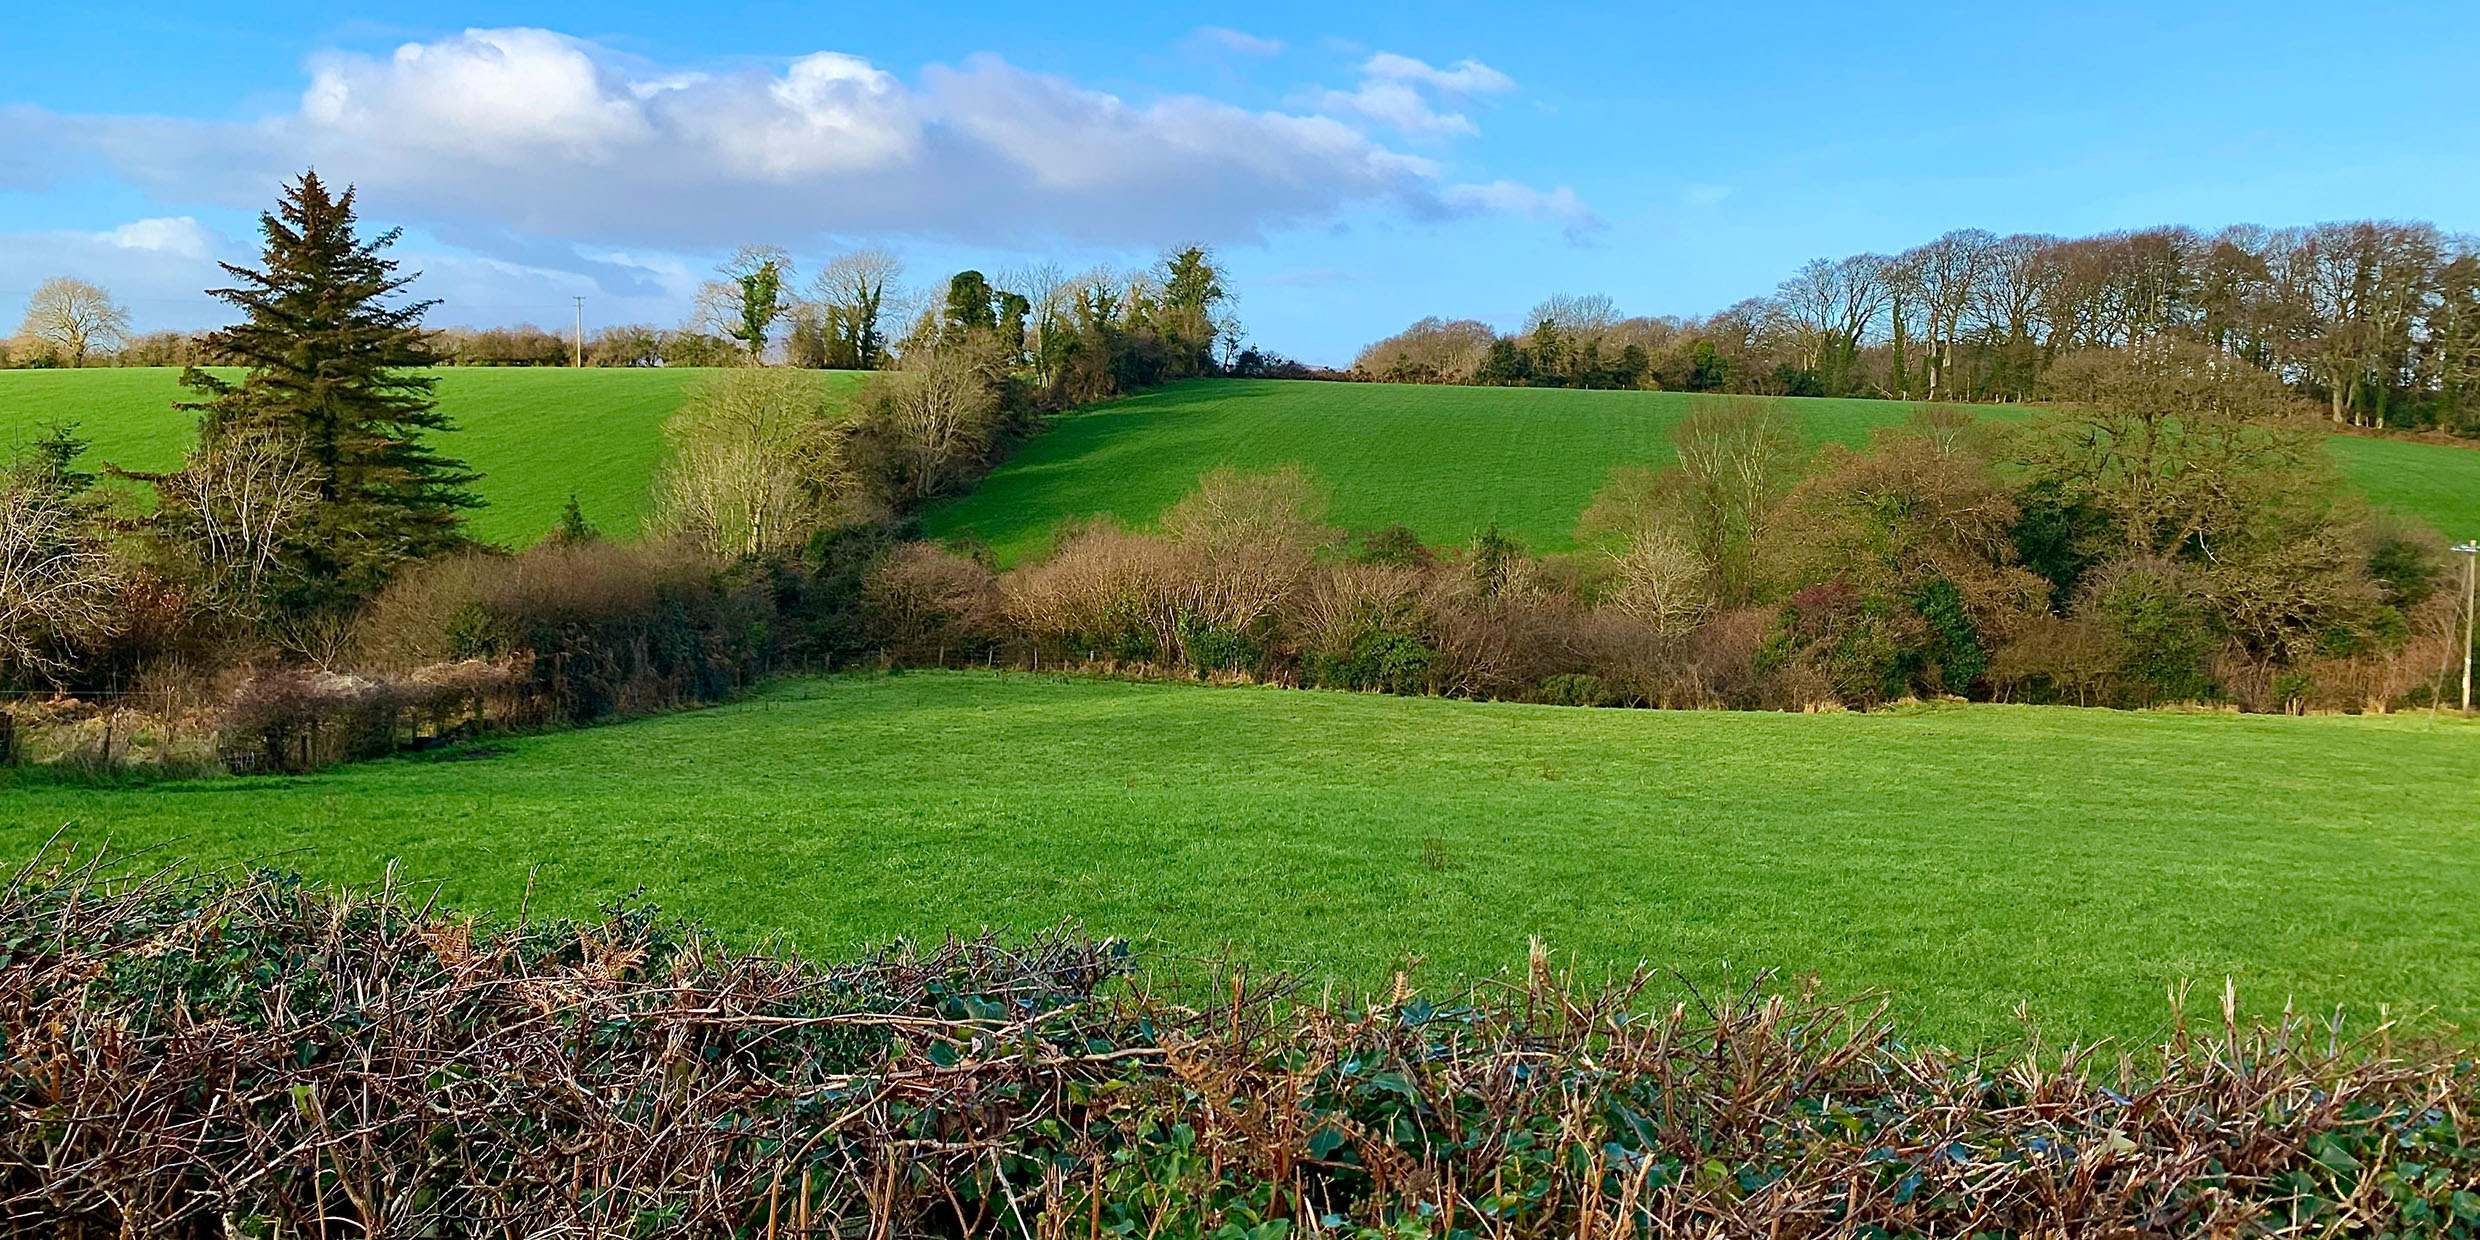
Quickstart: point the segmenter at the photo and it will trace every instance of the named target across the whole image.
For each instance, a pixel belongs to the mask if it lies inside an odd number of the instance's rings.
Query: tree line
[[[1672,433],[1673,462],[1617,468],[1581,519],[1576,551],[1540,555],[1492,528],[1464,545],[1432,546],[1403,526],[1347,533],[1328,524],[1324,488],[1297,468],[1256,475],[1216,472],[1148,529],[1103,522],[1065,529],[1045,559],[1001,571],[968,549],[913,545],[876,563],[863,585],[877,640],[902,659],[1007,658],[1353,689],[1600,705],[1806,709],[1936,697],[2128,707],[2195,701],[2263,711],[2380,711],[2435,702],[2458,637],[2444,542],[2421,524],[2373,512],[2343,484],[2311,424],[2264,416],[2296,399],[2268,374],[2234,382],[2223,353],[2185,340],[2154,338],[2131,348],[2085,351],[2054,368],[2062,399],[2023,423],[1984,422],[1959,405],[1925,404],[1860,448],[1808,445],[1788,405],[1768,397],[1705,395]]]
[[[1216,259],[1205,246],[1180,246],[1153,266],[1125,271],[1101,266],[1073,275],[1054,262],[1025,265],[991,275],[969,269],[927,286],[907,285],[902,260],[884,249],[864,248],[836,255],[805,281],[795,258],[781,246],[743,246],[697,289],[692,313],[675,328],[639,323],[605,326],[581,337],[527,323],[489,327],[452,326],[427,329],[428,365],[452,366],[724,367],[756,362],[810,369],[873,370],[892,366],[908,352],[949,338],[961,328],[983,327],[1004,345],[1009,364],[1082,400],[1121,389],[1211,373],[1307,374],[1299,365],[1247,346]],[[132,333],[130,312],[98,284],[65,275],[47,280],[32,295],[16,335],[0,341],[0,367],[189,366],[207,362],[214,351],[208,333]]]
[[[574,503],[538,544],[517,553],[475,544],[463,531],[478,476],[442,448],[449,424],[431,395],[445,337],[422,322],[435,309],[387,253],[398,233],[363,234],[353,198],[305,174],[262,219],[261,262],[224,266],[232,285],[210,293],[239,312],[235,324],[196,338],[180,408],[198,416],[198,435],[177,469],[147,473],[91,462],[75,426],[58,427],[18,451],[0,474],[0,684],[59,692],[160,688],[242,734],[226,765],[302,762],[482,718],[585,718],[719,695],[774,667],[828,662],[858,649],[855,584],[862,567],[920,501],[968,484],[1051,411],[1163,381],[1222,371],[1241,351],[1221,268],[1203,247],[1177,248],[1147,271],[1062,280],[1039,300],[970,270],[945,281],[934,298],[899,293],[894,263],[875,251],[830,264],[814,299],[790,296],[792,263],[778,252],[748,251],[728,264],[704,303],[731,343],[668,425],[653,518],[644,530],[601,532]],[[830,359],[873,369],[840,408],[807,368]],[[803,354],[814,328],[827,355]]]
[[[2426,222],[2354,221],[2287,228],[2237,226],[2210,233],[2170,226],[2072,239],[1959,230],[1896,255],[1865,254],[1810,262],[1766,295],[1701,318],[1623,316],[1608,296],[1558,296],[1542,302],[1512,336],[1471,320],[1426,319],[1363,350],[1354,369],[1360,378],[1396,382],[1506,384],[1942,401],[2018,401],[2048,398],[2059,363],[2081,352],[2171,338],[2201,345],[2320,404],[2331,421],[2355,426],[2480,431],[2480,239],[2446,233]]]

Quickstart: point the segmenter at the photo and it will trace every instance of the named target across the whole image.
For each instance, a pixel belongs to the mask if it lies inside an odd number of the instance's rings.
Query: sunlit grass
[[[167,845],[166,858],[271,862],[332,879],[369,882],[391,864],[480,909],[580,911],[634,888],[746,937],[781,930],[812,947],[1072,918],[1182,954],[1222,950],[1352,985],[1381,985],[1408,956],[1437,984],[1521,963],[1531,935],[1597,968],[1650,960],[1701,979],[1768,966],[1816,974],[1837,991],[1884,987],[1924,1033],[1974,1037],[2003,1031],[2021,1001],[2055,1033],[2145,1034],[2164,1016],[2164,988],[2188,978],[2217,993],[2227,975],[2253,1004],[2480,1016],[2480,812],[2480,728],[2425,716],[2314,719],[1980,706],[1817,716],[1600,710],[964,672],[791,681],[730,707],[512,742],[470,761],[396,759],[306,777],[231,779],[112,789],[0,785],[0,843],[22,856],[67,821],[78,844]]]
[[[976,491],[928,515],[934,535],[980,538],[1009,563],[1040,552],[1061,519],[1107,513],[1137,524],[1150,521],[1218,464],[1260,469],[1298,462],[1332,488],[1336,523],[1355,530],[1402,522],[1435,544],[1464,544],[1493,523],[1544,551],[1570,546],[1580,514],[1616,464],[1666,464],[1671,458],[1669,430],[1698,399],[1686,393],[1199,380],[1072,414],[1026,445]],[[2374,499],[2447,529],[2480,532],[2480,449],[2335,436],[2332,442],[2349,478]],[[1876,426],[1902,422],[1914,406],[1892,401],[1787,399],[1811,442],[1862,443]],[[2021,407],[1990,412],[2016,417]]]
[[[439,446],[484,474],[477,491],[488,503],[469,518],[474,536],[514,547],[529,544],[551,528],[572,492],[589,520],[607,531],[634,535],[648,510],[653,476],[662,455],[662,427],[706,370],[657,368],[452,368],[440,370],[437,397],[456,427]],[[173,408],[186,398],[175,369],[93,369],[0,372],[0,456],[55,423],[75,422],[95,444],[89,460],[143,471],[173,468],[195,435],[198,414]],[[861,379],[853,372],[817,372],[827,392],[841,397]]]

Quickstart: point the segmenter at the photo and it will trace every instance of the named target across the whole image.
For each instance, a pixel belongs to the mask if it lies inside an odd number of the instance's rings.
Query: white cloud
[[[1434,99],[1461,101],[1480,95],[1508,92],[1516,85],[1508,76],[1469,58],[1443,70],[1415,58],[1381,51],[1362,64],[1360,85],[1352,91],[1330,90],[1319,94],[1316,104],[1324,110],[1362,118],[1416,139],[1435,141],[1475,135],[1479,130],[1467,115],[1436,106]]]
[[[190,217],[141,219],[97,235],[97,239],[124,249],[152,252],[197,262],[205,261],[227,244],[221,236]]]
[[[1184,42],[1194,50],[1215,51],[1239,56],[1260,57],[1278,54],[1284,50],[1285,44],[1280,40],[1256,36],[1227,27],[1208,25],[1195,30]]]
[[[1439,69],[1415,58],[1380,51],[1363,64],[1362,73],[1368,78],[1394,81],[1424,86],[1452,95],[1467,97],[1482,94],[1503,93],[1514,89],[1515,82],[1504,74],[1474,59],[1461,60],[1450,69]]]
[[[1546,192],[1508,179],[1484,184],[1457,185],[1444,190],[1444,197],[1453,205],[1466,210],[1516,214],[1562,224],[1570,240],[1581,241],[1604,228],[1605,222],[1565,186]]]
[[[234,241],[188,217],[137,220],[103,231],[33,231],[0,235],[0,334],[16,326],[25,298],[44,280],[65,274],[100,284],[130,310],[138,331],[191,327],[219,320],[203,290],[229,282],[214,260],[237,256]]]
[[[477,30],[377,57],[329,53],[314,60],[299,109],[251,124],[14,111],[0,138],[0,172],[57,176],[92,161],[169,199],[256,208],[304,164],[361,188],[368,217],[422,222],[444,238],[529,265],[557,264],[542,249],[593,245],[705,250],[758,239],[797,243],[821,236],[906,236],[993,246],[1057,242],[1128,246],[1195,238],[1239,242],[1376,206],[1427,218],[1498,210],[1521,197],[1495,186],[1455,186],[1436,161],[1387,149],[1363,127],[1372,123],[1430,141],[1472,132],[1470,122],[1427,101],[1511,89],[1506,76],[1470,60],[1445,69],[1384,52],[1363,65],[1362,89],[1306,113],[1252,110],[1193,95],[1136,102],[984,56],[926,69],[911,84],[857,57],[822,51],[775,69],[704,70],[632,63],[597,45],[547,30]]]

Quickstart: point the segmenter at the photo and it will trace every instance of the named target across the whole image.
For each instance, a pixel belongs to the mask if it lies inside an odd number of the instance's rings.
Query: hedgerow
[[[559,1235],[1486,1236],[1736,1235],[2467,1235],[2480,1227],[2480,1154],[2467,1135],[2476,1080],[2469,1056],[2376,1031],[2358,1038],[2296,1015],[2250,1024],[2226,992],[2220,1021],[2173,1027],[2157,1047],[2021,1045],[1966,1053],[1909,1045],[1888,1026],[1887,1009],[1769,985],[1653,1005],[1650,970],[1598,987],[1554,971],[1546,955],[1449,1003],[1397,988],[1369,1003],[1312,998],[1286,979],[1225,965],[1167,984],[1122,944],[1067,933],[901,945],[829,965],[771,946],[743,951],[637,904],[588,920],[485,925],[390,885],[361,895],[270,873],[190,875],[55,858],[17,872],[0,894],[0,1210],[23,1234],[509,1236]]]

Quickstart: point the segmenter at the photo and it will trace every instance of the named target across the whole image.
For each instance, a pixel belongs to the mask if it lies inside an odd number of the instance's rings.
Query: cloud
[[[211,302],[204,296],[204,289],[229,283],[215,260],[236,257],[240,249],[233,240],[189,217],[140,219],[101,231],[53,230],[0,234],[0,333],[17,323],[16,310],[43,279],[69,274],[101,284],[131,310],[134,326],[141,331],[193,326],[209,320]]]
[[[1360,66],[1361,82],[1354,91],[1328,90],[1316,97],[1322,110],[1363,118],[1412,138],[1435,141],[1475,135],[1479,130],[1465,114],[1436,107],[1434,99],[1465,101],[1484,94],[1503,93],[1515,89],[1513,79],[1475,60],[1466,59],[1444,70],[1417,59],[1390,52],[1378,52]]]
[[[134,221],[97,235],[97,239],[127,250],[144,251],[202,263],[228,244],[221,235],[203,226],[189,216],[169,218],[151,218]]]
[[[1281,40],[1260,37],[1226,27],[1209,25],[1198,28],[1183,42],[1193,50],[1218,52],[1249,57],[1261,57],[1279,54],[1286,46]]]
[[[298,109],[251,123],[13,111],[0,139],[0,172],[59,177],[95,164],[166,199],[256,208],[283,178],[307,165],[361,188],[371,218],[419,221],[443,235],[531,266],[563,266],[539,245],[712,249],[750,241],[865,235],[1017,247],[1058,241],[1132,247],[1195,238],[1238,243],[1375,207],[1431,219],[1499,210],[1523,197],[1495,185],[1455,185],[1435,160],[1392,150],[1369,135],[1370,121],[1430,139],[1471,132],[1471,123],[1426,101],[1511,89],[1505,76],[1469,60],[1444,70],[1388,53],[1368,60],[1361,92],[1307,113],[1252,110],[1189,94],[1137,103],[984,55],[924,69],[911,83],[854,56],[822,51],[771,69],[706,70],[635,63],[593,43],[542,29],[473,30],[378,57],[330,52],[314,59]],[[633,278],[573,257],[565,265],[606,279]]]
[[[609,252],[583,257],[568,246],[503,237],[442,236],[435,240],[415,235],[388,253],[408,272],[421,273],[412,295],[443,302],[430,318],[434,324],[489,324],[528,320],[560,326],[568,322],[574,295],[585,294],[589,325],[636,320],[672,322],[705,272],[674,258]],[[25,298],[46,278],[68,274],[100,284],[129,309],[139,331],[197,329],[230,321],[235,311],[204,292],[233,283],[217,261],[257,264],[257,244],[242,241],[189,217],[139,219],[102,231],[53,230],[0,233],[0,334],[14,326]]]
[[[1581,242],[1602,231],[1606,223],[1566,187],[1544,191],[1512,181],[1502,180],[1486,184],[1457,185],[1444,190],[1444,197],[1453,205],[1467,210],[1514,214],[1561,224],[1570,240]]]
[[[1393,53],[1378,52],[1361,67],[1365,77],[1414,84],[1462,97],[1511,91],[1516,85],[1510,77],[1473,59],[1460,60],[1450,69],[1439,69],[1417,59]]]

